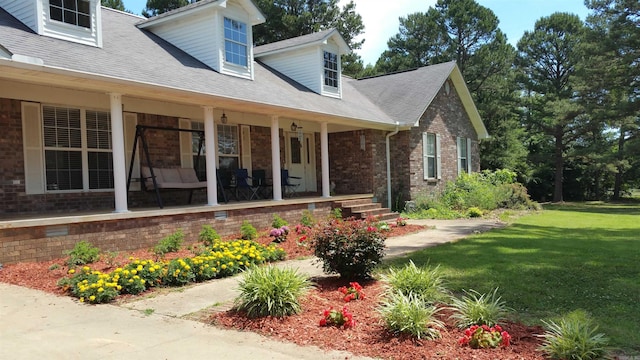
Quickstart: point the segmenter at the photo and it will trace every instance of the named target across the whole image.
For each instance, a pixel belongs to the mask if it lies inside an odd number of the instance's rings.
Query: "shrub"
[[[202,228],[201,232],[199,234],[199,240],[203,242],[206,246],[211,246],[216,241],[221,239],[221,238],[218,234],[215,229],[214,229],[209,225],[204,225]]]
[[[100,249],[94,246],[88,242],[83,240],[75,244],[74,248],[66,253],[69,257],[67,262],[70,267],[78,265],[83,265],[93,263],[99,259]]]
[[[419,339],[423,338],[434,339],[440,336],[439,328],[444,328],[444,324],[435,317],[439,310],[435,306],[427,305],[419,298],[412,294],[406,295],[399,293],[393,293],[387,295],[378,309],[387,327],[391,332],[408,334]]]
[[[181,229],[178,230],[172,234],[167,236],[161,240],[159,242],[153,249],[154,255],[161,257],[168,253],[178,251],[184,239],[184,235]]]
[[[332,220],[318,230],[313,239],[314,253],[323,264],[323,270],[327,273],[337,273],[342,277],[349,279],[358,279],[369,278],[374,267],[382,261],[385,237],[376,227],[369,225],[363,221],[346,221]]]
[[[288,225],[288,222],[280,217],[279,215],[273,213],[272,228],[281,228]]]
[[[281,317],[299,313],[302,310],[299,302],[299,297],[303,295],[311,288],[311,284],[306,275],[298,274],[296,270],[290,269],[283,269],[272,266],[264,267],[253,267],[246,271],[239,283],[240,294],[235,300],[234,304],[236,309],[241,311],[245,311],[248,317],[252,318],[268,316]]]
[[[334,208],[330,211],[329,218],[330,219],[332,219],[337,220],[342,219],[342,209],[340,208]]]
[[[598,328],[592,321],[584,311],[575,311],[560,319],[557,323],[552,321],[547,322],[543,321],[548,329],[542,336],[543,342],[539,349],[542,352],[547,356],[554,359],[579,360],[588,360],[605,358],[608,352],[608,339],[601,333],[596,333]]]
[[[242,223],[240,231],[241,233],[241,238],[245,240],[252,240],[257,238],[257,231],[255,227],[249,223],[250,222],[246,220]]]
[[[480,209],[476,207],[472,207],[467,210],[467,213],[470,218],[482,217],[483,213],[484,212]]]
[[[388,274],[381,275],[387,286],[387,293],[398,293],[407,296],[411,295],[426,303],[433,303],[437,301],[445,299],[447,290],[446,290],[441,272],[438,267],[433,268],[429,267],[418,267],[411,261],[401,269],[390,268]]]
[[[475,290],[465,291],[465,295],[460,299],[456,298],[452,298],[452,304],[450,308],[453,312],[450,318],[453,318],[459,328],[466,328],[472,325],[484,325],[493,326],[505,319],[508,309],[505,304],[497,294],[498,288],[495,288],[490,294],[481,294]]]
[[[312,214],[309,210],[305,210],[302,212],[302,216],[300,220],[300,224],[306,227],[310,228],[314,226],[316,222]]]
[[[88,266],[84,266],[80,271],[70,278],[64,278],[59,281],[58,285],[64,288],[69,288],[70,292],[80,300],[80,302],[101,303],[112,301],[119,293],[120,287],[110,274],[102,273],[98,271],[92,271]]]

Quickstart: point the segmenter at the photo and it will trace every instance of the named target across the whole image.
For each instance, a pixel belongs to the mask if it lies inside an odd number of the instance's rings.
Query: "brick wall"
[[[124,218],[108,221],[90,221],[63,225],[37,226],[7,229],[0,229],[0,262],[5,264],[22,261],[44,261],[66,256],[65,252],[72,249],[77,242],[85,240],[104,251],[128,251],[153,247],[164,237],[180,229],[185,233],[185,245],[196,242],[203,225],[210,225],[221,235],[239,234],[242,221],[247,220],[260,231],[268,228],[272,221],[274,212],[290,223],[299,223],[303,210],[308,210],[308,204],[290,204],[258,208],[227,210],[227,219],[215,219],[215,209],[207,212],[197,212],[160,216],[153,216],[134,218]],[[332,205],[331,201],[314,203],[315,209],[310,210],[316,219],[328,216]],[[47,236],[48,231],[51,235],[52,230],[59,231],[66,231],[68,235]]]
[[[471,152],[472,156],[471,162],[473,171],[479,171],[479,157],[478,136],[457,94],[451,85],[451,90],[448,95],[442,87],[437,95],[419,122],[419,127],[411,129],[408,135],[408,145],[406,152],[410,166],[410,178],[409,191],[412,198],[421,193],[428,193],[443,190],[445,182],[454,180],[458,177],[457,158],[457,137],[472,138]],[[441,146],[441,161],[442,179],[435,181],[424,180],[422,132],[428,132],[440,134]]]
[[[348,131],[350,132],[329,133],[329,154],[330,180],[336,184],[335,193],[339,195],[342,194],[357,194],[370,193],[374,192],[374,170],[372,167],[374,155],[377,146],[374,139],[367,135],[373,133],[370,131]],[[365,150],[360,149],[360,135],[364,135],[366,144]],[[320,166],[320,158],[318,155],[318,166]]]

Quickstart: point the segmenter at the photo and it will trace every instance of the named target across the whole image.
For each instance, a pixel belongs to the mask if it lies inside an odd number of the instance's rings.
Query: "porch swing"
[[[204,143],[204,131],[198,130],[153,126],[137,125],[129,169],[127,183],[127,194],[131,185],[136,154],[139,139],[147,165],[141,168],[139,180],[143,191],[154,191],[157,203],[160,208],[164,207],[160,191],[161,189],[174,190],[189,190],[188,204],[191,204],[194,191],[200,189],[206,189],[207,185],[207,181],[200,181],[195,170],[199,168],[198,167]],[[198,155],[195,160],[194,168],[154,168],[149,152],[149,150],[145,134],[147,130],[152,130],[182,132],[189,132],[199,135],[198,150]],[[226,204],[227,200],[219,177],[217,180],[218,193],[222,195],[222,198]]]

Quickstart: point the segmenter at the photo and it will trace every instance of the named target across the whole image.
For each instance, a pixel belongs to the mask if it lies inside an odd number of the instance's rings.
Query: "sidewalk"
[[[287,360],[292,359],[366,359],[341,352],[328,352],[315,347],[301,347],[294,344],[278,342],[250,332],[240,332],[220,329],[183,318],[188,315],[213,306],[228,308],[237,294],[236,285],[239,277],[235,276],[192,286],[152,297],[143,298],[121,305],[103,305],[93,306],[80,304],[70,297],[60,297],[34,290],[0,283],[0,359],[118,359],[127,358],[154,359],[212,359],[250,358]],[[387,256],[397,256],[426,247],[457,240],[475,232],[483,232],[502,225],[494,221],[484,220],[461,220],[445,221],[421,220],[410,222],[436,227],[423,232],[387,239]],[[292,267],[311,276],[323,276],[320,265],[309,259],[280,262],[277,266]],[[152,315],[145,315],[145,310],[153,310]]]

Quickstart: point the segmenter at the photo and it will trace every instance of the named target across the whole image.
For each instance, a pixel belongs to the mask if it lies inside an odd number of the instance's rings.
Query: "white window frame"
[[[423,160],[424,180],[432,180],[441,179],[441,156],[440,135],[435,133],[423,132]],[[429,174],[429,159],[434,159],[434,174]],[[429,153],[429,142],[433,140],[434,153],[432,154]]]
[[[45,193],[67,193],[90,192],[113,192],[113,187],[103,188],[90,188],[89,170],[89,153],[109,153],[113,154],[111,136],[112,136],[110,112],[104,110],[73,107],[48,104],[43,104],[41,108],[43,143],[42,151],[43,153],[43,168]],[[80,112],[80,147],[47,146],[45,138],[45,130],[46,125],[45,118],[45,108],[61,109],[76,110]],[[47,174],[46,151],[72,151],[81,153],[82,188],[61,190],[47,184]],[[108,135],[107,148],[92,148],[88,146],[87,111],[106,114],[108,122],[107,128]],[[113,175],[113,162],[111,159],[111,172]]]
[[[323,50],[323,82],[324,86],[336,89],[339,88],[339,58],[338,54],[329,51]]]
[[[471,138],[457,137],[457,152],[458,174],[467,173],[471,173]]]
[[[92,21],[91,4],[91,0],[61,0],[59,5],[52,2],[56,0],[49,0],[49,20],[75,27],[84,29],[91,30]],[[55,9],[61,11],[61,19],[54,19],[52,10]],[[88,9],[88,13],[81,12],[79,8],[79,3],[84,3]],[[66,8],[64,4],[68,1],[72,1],[75,5],[75,9]],[[80,17],[86,17],[88,21],[88,26],[81,25]],[[73,15],[74,20],[73,22],[65,21],[68,15]]]
[[[224,59],[227,63],[244,68],[249,68],[249,49],[248,45],[249,37],[248,27],[246,23],[241,21],[230,18],[225,16],[223,20],[224,46]],[[244,54],[234,52],[226,48],[228,44],[231,46],[239,46],[244,49]],[[235,33],[239,33],[240,36],[244,35],[245,41],[243,42],[239,39],[232,38]],[[240,25],[244,30],[244,34],[240,31],[234,28],[234,23]],[[234,61],[233,56],[238,56],[240,61]],[[230,27],[227,26],[227,22],[231,23]],[[231,54],[231,60],[229,54]],[[231,32],[228,34],[227,31]],[[230,33],[231,37],[228,36]]]

